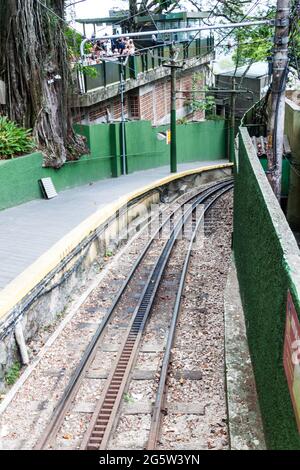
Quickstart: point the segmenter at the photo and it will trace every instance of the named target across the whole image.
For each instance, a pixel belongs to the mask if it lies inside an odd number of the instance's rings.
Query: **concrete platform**
[[[161,167],[132,174],[115,179],[102,180],[98,182],[64,191],[52,200],[36,200],[0,212],[0,317],[20,299],[45,273],[53,268],[58,259],[62,259],[77,242],[87,235],[116,210],[123,204],[146,191],[159,186],[161,181],[166,183],[186,174],[192,174],[203,171],[207,167],[227,168],[233,165],[224,160],[204,162],[195,162],[178,165],[178,174],[171,174],[168,166]],[[28,267],[32,268],[29,274]]]

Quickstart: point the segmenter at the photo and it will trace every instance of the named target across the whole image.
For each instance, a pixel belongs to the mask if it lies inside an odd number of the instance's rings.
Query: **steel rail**
[[[200,195],[185,212],[183,216],[176,224],[170,234],[170,236],[161,253],[149,277],[138,305],[135,310],[130,324],[121,346],[114,366],[108,378],[100,399],[97,405],[83,440],[81,447],[82,450],[102,450],[106,448],[115,420],[132,367],[135,361],[140,341],[152,307],[155,297],[157,291],[166,266],[178,236],[182,228],[189,219],[198,205],[202,203],[218,190],[232,184],[231,182],[226,182],[221,185],[215,186]]]
[[[192,196],[186,200],[178,207],[168,215],[166,220],[161,224],[138,257],[128,275],[117,294],[109,310],[105,315],[85,351],[80,362],[73,373],[65,390],[54,411],[50,422],[47,426],[43,434],[36,444],[35,449],[43,449],[47,446],[51,446],[63,421],[65,416],[69,409],[77,393],[85,373],[91,365],[96,353],[104,331],[109,321],[112,319],[114,312],[136,271],[145,257],[151,246],[154,241],[163,228],[181,208],[195,198],[200,194],[205,194],[212,189],[209,187]],[[213,185],[214,188],[230,183],[233,178],[229,178]]]
[[[225,193],[232,189],[233,184],[218,192],[209,203],[205,206],[203,214],[196,223],[187,252],[180,280],[170,326],[166,348],[164,354],[160,375],[159,383],[156,394],[156,400],[153,409],[149,437],[147,445],[147,450],[155,450],[160,430],[162,410],[164,404],[165,394],[165,390],[169,365],[171,356],[171,350],[173,346],[177,322],[180,311],[183,291],[184,288],[194,242],[196,237],[199,226],[205,215],[214,203]]]

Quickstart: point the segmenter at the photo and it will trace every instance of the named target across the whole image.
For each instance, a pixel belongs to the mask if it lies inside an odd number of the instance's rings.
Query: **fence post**
[[[114,124],[110,124],[110,141],[112,158],[111,163],[111,169],[112,175],[113,177],[117,177],[121,175],[121,168],[120,135],[120,124],[118,123],[112,123]]]

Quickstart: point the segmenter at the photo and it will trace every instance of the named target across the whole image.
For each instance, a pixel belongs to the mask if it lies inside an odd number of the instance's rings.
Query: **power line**
[[[54,10],[50,8],[39,0],[37,0],[38,3],[47,10],[58,19],[62,22],[64,23],[71,29],[82,36],[81,32],[80,32],[74,28],[75,27],[70,26],[69,22],[68,22],[63,18],[58,15]]]
[[[274,25],[274,20],[266,19],[264,20],[258,20],[245,22],[216,24],[214,25],[199,26],[184,28],[178,28],[162,30],[159,32],[162,34],[166,34],[186,32],[201,31],[207,31],[219,29],[224,29],[231,28],[231,32],[236,28],[248,26],[253,26],[265,24]],[[156,33],[156,31],[145,31],[130,33],[126,33],[126,36],[130,38],[149,36]],[[102,39],[115,39],[119,38],[120,34],[116,34],[108,36],[102,36],[95,38],[99,40]]]

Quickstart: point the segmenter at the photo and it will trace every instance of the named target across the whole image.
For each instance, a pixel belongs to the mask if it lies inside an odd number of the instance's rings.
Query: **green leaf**
[[[31,134],[31,129],[25,129],[19,126],[15,123],[11,121],[10,122],[6,116],[0,116],[0,159],[6,159],[10,158],[30,152],[35,146]]]

